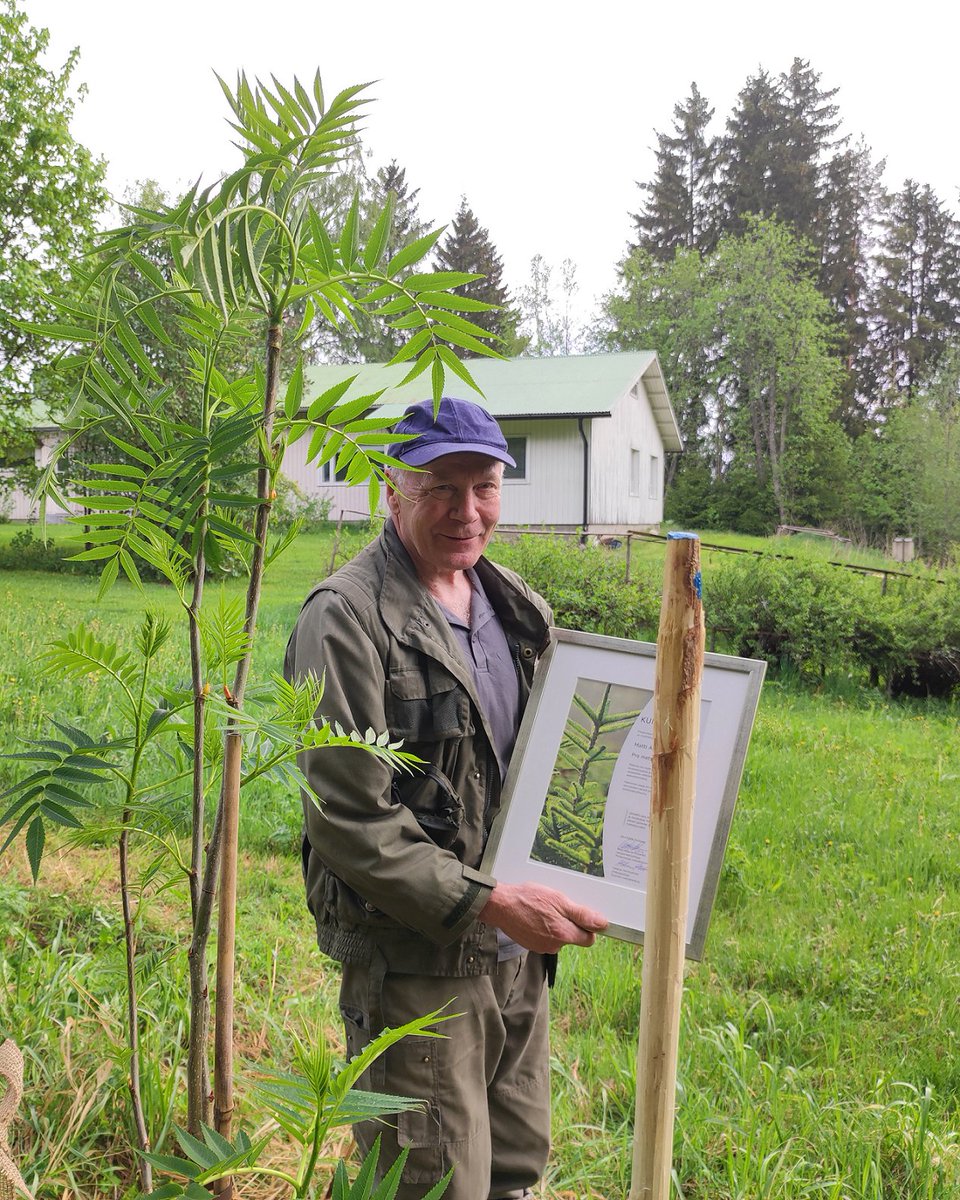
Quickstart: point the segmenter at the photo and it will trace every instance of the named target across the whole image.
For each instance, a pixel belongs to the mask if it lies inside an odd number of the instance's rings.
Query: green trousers
[[[375,962],[370,968],[344,964],[340,999],[349,1058],[357,1053],[383,1028],[397,1026],[451,1002],[448,1011],[462,1014],[439,1027],[445,1038],[408,1037],[391,1047],[362,1078],[362,1088],[418,1097],[428,1102],[428,1108],[354,1126],[356,1141],[365,1155],[379,1133],[381,1140],[379,1179],[404,1147],[410,1149],[396,1200],[419,1200],[453,1166],[455,1171],[443,1200],[498,1200],[521,1195],[540,1178],[550,1149],[550,1103],[547,995],[543,957],[527,953],[499,964],[494,976],[428,977],[384,972]]]

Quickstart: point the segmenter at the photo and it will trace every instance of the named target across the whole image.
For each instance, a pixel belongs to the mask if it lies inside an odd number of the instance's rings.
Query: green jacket
[[[493,815],[499,807],[501,781],[490,731],[482,715],[472,676],[443,614],[422,585],[391,522],[379,539],[309,594],[288,643],[284,669],[287,678],[326,673],[320,714],[348,730],[387,732],[427,764],[412,774],[397,773],[369,752],[349,747],[302,752],[298,762],[323,804],[304,795],[305,828],[303,862],[308,904],[316,919],[320,950],[343,962],[367,963],[378,949],[388,970],[440,975],[484,974],[496,969],[497,933],[477,920],[495,881],[478,870]],[[548,605],[513,572],[481,559],[475,567],[490,601],[502,623],[517,664],[522,709],[529,694],[535,663],[548,643],[550,616]]]

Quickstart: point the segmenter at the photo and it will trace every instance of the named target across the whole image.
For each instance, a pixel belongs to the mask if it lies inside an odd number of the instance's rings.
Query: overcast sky
[[[779,74],[799,55],[822,74],[822,87],[836,87],[845,130],[887,158],[887,186],[899,186],[907,175],[929,184],[956,209],[960,169],[955,135],[958,7],[952,0],[919,0],[908,6],[856,0],[808,0],[803,4],[741,0],[657,4],[523,0],[483,0],[473,5],[440,0],[289,0],[256,4],[248,0],[21,0],[32,21],[51,30],[51,62],[61,63],[74,45],[82,52],[75,78],[89,88],[74,123],[75,136],[109,161],[109,185],[116,196],[138,179],[154,178],[171,191],[234,166],[225,102],[212,72],[311,79],[319,66],[328,94],[354,83],[376,80],[364,138],[376,167],[395,157],[420,193],[421,213],[437,225],[451,221],[463,193],[497,246],[513,289],[527,281],[530,257],[540,252],[556,269],[567,256],[577,264],[583,310],[611,286],[640,198],[635,182],[651,177],[656,130],[669,130],[673,105],[687,96],[693,80],[715,108],[718,131],[748,75],[761,66]]]

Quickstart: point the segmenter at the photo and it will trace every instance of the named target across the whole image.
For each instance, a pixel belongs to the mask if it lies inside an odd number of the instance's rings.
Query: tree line
[[[779,76],[761,68],[746,81],[723,124],[695,83],[674,109],[671,129],[657,133],[653,177],[639,182],[640,199],[615,286],[583,328],[575,321],[576,266],[567,259],[557,275],[540,254],[531,261],[528,282],[510,295],[501,254],[464,195],[432,257],[434,268],[480,276],[458,291],[472,305],[471,320],[507,355],[653,349],[660,355],[686,449],[668,465],[666,516],[691,525],[765,533],[781,523],[827,525],[880,544],[899,534],[913,535],[929,557],[947,559],[960,536],[960,490],[952,486],[960,465],[960,228],[954,214],[929,185],[910,179],[891,192],[883,184],[884,161],[843,130],[836,88],[827,88],[809,62],[798,58]],[[49,347],[10,318],[41,321],[49,316],[49,296],[76,288],[64,266],[92,244],[105,205],[104,165],[73,140],[68,124],[79,96],[70,85],[75,53],[58,72],[39,65],[47,34],[31,28],[13,0],[0,0],[0,35],[12,85],[0,97],[4,160],[18,165],[0,194],[0,452],[8,463],[30,454],[29,426],[36,398],[49,399]],[[435,224],[420,209],[419,192],[396,159],[374,169],[359,140],[340,164],[313,186],[317,211],[342,216],[356,203],[358,234],[363,239],[391,196],[395,246],[425,235]],[[298,313],[313,361],[388,361],[402,344],[404,331],[358,315]],[[152,353],[173,382],[179,404],[190,405],[193,386],[187,349],[155,340]],[[126,197],[133,216],[168,201],[148,182]],[[467,333],[457,351],[467,356],[477,350]]]
[[[641,203],[632,218],[633,239],[619,267],[619,286],[603,300],[594,343],[612,350],[655,348],[661,357],[687,450],[671,467],[668,515],[696,524],[765,533],[778,523],[829,525],[880,544],[897,534],[913,534],[930,557],[947,559],[960,535],[960,504],[954,482],[960,473],[960,224],[931,186],[909,178],[895,191],[883,186],[884,162],[863,142],[843,133],[836,88],[826,88],[808,61],[798,58],[779,76],[762,69],[748,78],[722,128],[696,84],[674,109],[672,129],[658,133],[654,177],[640,183]]]

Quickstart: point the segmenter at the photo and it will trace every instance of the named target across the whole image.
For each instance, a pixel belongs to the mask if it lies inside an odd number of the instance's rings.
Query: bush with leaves
[[[740,656],[765,659],[774,666],[790,666],[804,675],[820,676],[830,669],[842,670],[853,661],[851,642],[854,616],[860,604],[863,581],[858,578],[843,578],[836,568],[813,562],[779,560],[771,556],[743,556],[719,565],[704,574],[704,600],[708,629],[721,632],[732,651]]]
[[[857,609],[853,630],[854,652],[869,671],[872,684],[884,686],[888,694],[947,697],[960,686],[960,581],[954,578],[942,586],[928,581],[893,580],[882,594],[879,589]]]
[[[296,482],[281,474],[277,481],[276,496],[273,507],[273,527],[282,533],[295,525],[299,531],[305,533],[318,533],[328,527],[332,502],[331,498],[324,496],[308,496]]]
[[[555,623],[561,627],[635,639],[656,637],[661,600],[659,582],[647,579],[626,583],[623,559],[602,547],[582,546],[565,539],[528,534],[513,540],[499,540],[491,547],[490,556],[519,573],[530,586],[541,593],[553,607]]]
[[[763,658],[775,668],[789,667],[808,677],[820,678],[829,672],[862,675],[874,686],[882,684],[889,694],[948,696],[960,686],[960,581],[954,575],[941,584],[931,575],[908,579],[889,578],[886,587],[876,575],[856,573],[821,563],[782,559],[771,556],[740,556],[713,565],[704,575],[704,598],[709,629],[721,634],[720,647],[747,657]]]
[[[36,570],[54,573],[76,574],[93,576],[99,574],[100,566],[97,562],[88,560],[78,561],[76,546],[40,536],[36,536],[30,527],[17,531],[6,546],[0,546],[0,570]],[[163,580],[163,574],[148,563],[140,562],[138,568],[142,580],[154,582]]]

